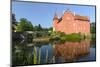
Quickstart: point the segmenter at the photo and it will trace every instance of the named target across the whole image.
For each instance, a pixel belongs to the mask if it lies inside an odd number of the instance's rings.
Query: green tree
[[[42,29],[42,27],[39,23],[38,27],[38,31],[41,31]]]
[[[41,25],[39,24],[38,26],[34,26],[33,31],[41,31],[42,30],[43,32],[43,29]]]
[[[16,30],[17,22],[15,16],[15,14],[12,14],[12,31],[14,32]]]
[[[95,22],[94,22],[90,24],[90,29],[92,36],[92,40],[94,40],[95,42],[96,38],[96,26]]]
[[[53,27],[51,27],[50,26],[49,31],[53,31]]]
[[[15,24],[16,26],[17,22],[15,16],[15,14],[12,14],[12,24]]]
[[[91,33],[96,33],[96,29],[95,22],[94,22],[90,24],[90,29]]]
[[[29,27],[28,31],[33,31],[33,27],[34,28],[31,22],[29,20],[28,25],[29,26],[28,29]]]
[[[28,31],[32,31],[33,29],[33,24],[32,26],[31,22],[24,18],[21,18],[20,21],[17,26],[17,31],[21,32]]]

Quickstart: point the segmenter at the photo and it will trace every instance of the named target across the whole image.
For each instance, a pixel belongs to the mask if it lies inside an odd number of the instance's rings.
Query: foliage
[[[12,14],[12,29],[13,33],[16,29],[15,26],[16,28],[17,22],[15,16],[15,14]]]
[[[26,19],[25,18],[21,18],[20,21],[17,26],[16,29],[18,32],[31,31],[33,30],[33,25],[30,23],[32,22],[30,22]]]
[[[95,22],[94,22],[90,24],[90,28],[91,34],[92,38],[91,36],[92,40],[96,40],[96,26]]]
[[[96,34],[92,34],[92,35],[91,39],[94,40],[96,40]]]
[[[66,36],[62,38],[68,41],[80,41],[82,36],[78,33],[74,33],[72,34],[66,35]]]
[[[79,33],[67,34],[66,34],[63,32],[53,32],[51,36],[51,40],[56,40],[69,41],[80,41],[82,39],[82,35]]]
[[[95,23],[91,23],[90,25],[90,29],[91,33],[96,33],[96,27]]]
[[[44,29],[42,27],[39,23],[38,26],[34,26],[33,29],[33,31],[40,31]]]
[[[15,24],[16,26],[17,22],[15,16],[15,14],[12,14],[12,24]]]

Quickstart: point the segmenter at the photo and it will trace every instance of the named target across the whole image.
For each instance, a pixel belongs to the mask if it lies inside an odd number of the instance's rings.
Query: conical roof
[[[53,20],[57,19],[58,21],[58,17],[56,13],[55,14]]]

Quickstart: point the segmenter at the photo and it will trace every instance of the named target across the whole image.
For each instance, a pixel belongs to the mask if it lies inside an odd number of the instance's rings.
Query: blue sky
[[[71,11],[76,13],[77,14],[84,16],[89,16],[90,18],[90,22],[95,22],[95,7],[93,6],[87,6],[73,5],[61,4],[57,4],[49,3],[51,4],[42,3],[28,2],[18,2],[14,1],[16,2],[12,2],[12,13],[14,13],[16,17],[16,19],[18,22],[20,18],[25,18],[30,21],[31,21],[33,25],[36,25],[41,24],[41,26],[46,28],[51,27],[53,23],[53,18],[55,13],[55,11],[60,18],[62,16],[64,11],[68,9],[72,10]]]

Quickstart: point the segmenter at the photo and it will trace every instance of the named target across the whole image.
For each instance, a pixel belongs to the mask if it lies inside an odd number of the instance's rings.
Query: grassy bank
[[[80,40],[84,39],[84,36],[79,33],[68,34],[62,33],[64,32],[60,32],[58,33],[53,33],[50,39],[53,41],[54,40],[69,41],[73,41],[72,42],[76,41],[80,41]]]
[[[51,33],[51,35],[47,37],[43,36],[45,37],[38,37],[33,39],[33,42],[46,42],[53,41],[51,42],[55,41],[66,42],[67,41],[76,42],[80,42],[82,40],[89,38],[90,40],[90,36],[80,35],[82,34],[78,33],[66,34],[62,32],[55,32]],[[95,35],[92,35],[92,38],[95,39]]]
[[[51,38],[47,37],[37,37],[39,38],[35,38],[34,37],[33,42],[49,42],[49,39]]]

